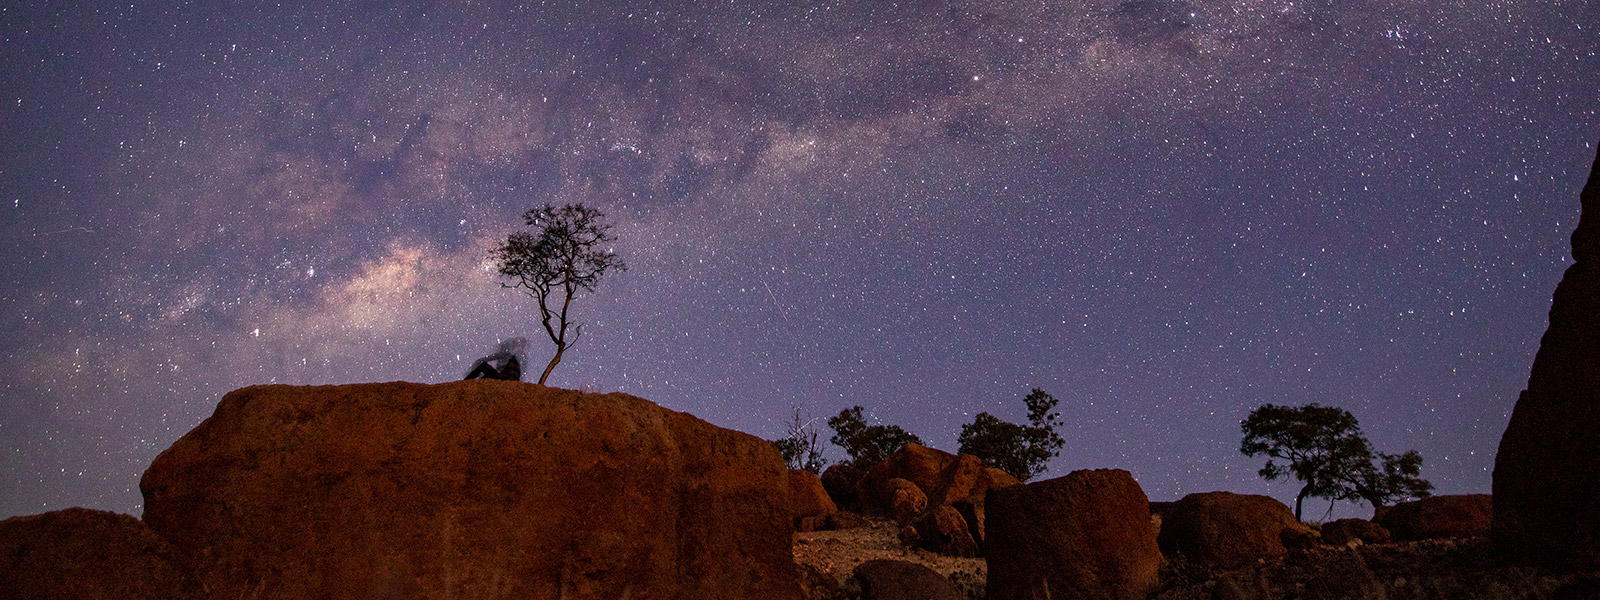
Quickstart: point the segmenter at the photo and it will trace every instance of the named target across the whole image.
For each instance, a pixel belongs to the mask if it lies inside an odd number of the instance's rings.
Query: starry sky
[[[1022,397],[1036,386],[1059,398],[1067,444],[1044,478],[1083,468],[1128,468],[1154,501],[1220,489],[1292,499],[1298,485],[1260,481],[1260,461],[1239,455],[1239,420],[1262,403],[1335,405],[1351,410],[1379,451],[1419,450],[1439,493],[1488,493],[1496,445],[1536,352],[1600,131],[1600,1],[1228,0],[722,0],[715,2],[41,2],[0,4],[0,484],[0,517],[79,506],[140,514],[139,476],[154,456],[210,414],[222,393],[247,385],[456,380],[501,340],[526,335],[534,374],[549,356],[532,299],[499,286],[487,254],[538,203],[587,202],[611,217],[616,252],[630,265],[574,304],[585,335],[551,376],[551,385],[634,394],[726,427],[776,439],[795,406],[816,423],[852,405],[952,452],[961,426],[981,410],[1022,422]],[[1371,510],[1342,504],[1336,517]]]

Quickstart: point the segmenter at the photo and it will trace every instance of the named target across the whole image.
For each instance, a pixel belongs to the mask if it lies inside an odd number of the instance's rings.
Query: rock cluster
[[[313,387],[267,386],[246,388],[226,395],[212,416],[156,458],[140,484],[146,500],[145,522],[172,544],[217,598],[533,597],[538,598],[799,598],[799,585],[790,547],[789,473],[772,444],[624,394],[596,395],[507,381],[475,380],[435,385],[400,383]]]
[[[1568,268],[1554,294],[1547,328],[1534,362],[1527,388],[1518,399],[1508,426],[1500,442],[1493,475],[1493,544],[1499,552],[1527,561],[1590,571],[1600,569],[1600,510],[1596,510],[1600,491],[1600,426],[1600,302],[1600,158],[1598,159],[1581,194],[1582,214],[1572,238],[1573,265]]]

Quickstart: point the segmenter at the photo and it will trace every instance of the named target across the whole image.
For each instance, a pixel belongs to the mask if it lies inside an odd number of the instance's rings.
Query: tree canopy
[[[897,426],[889,425],[868,425],[863,415],[864,407],[856,406],[844,410],[827,421],[828,426],[836,432],[829,440],[844,449],[849,456],[853,465],[864,470],[872,468],[898,450],[911,443],[921,444],[921,439]]]
[[[556,347],[555,353],[537,382],[543,385],[568,348],[582,336],[582,326],[571,321],[569,311],[573,299],[580,290],[592,291],[605,273],[626,270],[626,265],[603,245],[614,240],[609,234],[610,227],[600,210],[579,204],[557,206],[548,204],[527,211],[524,215],[525,224],[535,230],[514,232],[492,254],[501,275],[513,281],[501,286],[520,289],[538,301],[543,328]]]
[[[1295,516],[1302,519],[1304,498],[1321,497],[1333,500],[1367,501],[1375,507],[1414,497],[1425,497],[1431,493],[1432,485],[1419,477],[1422,456],[1414,450],[1398,455],[1376,453],[1361,432],[1355,416],[1343,409],[1312,404],[1300,407],[1277,406],[1269,404],[1256,409],[1240,424],[1244,435],[1240,449],[1247,456],[1267,455],[1270,459],[1258,473],[1269,482],[1292,477],[1304,484],[1296,497]]]
[[[1048,461],[1058,455],[1065,441],[1055,430],[1060,424],[1060,414],[1051,412],[1059,402],[1043,390],[1034,389],[1024,399],[1028,412],[1028,426],[1006,422],[984,411],[976,415],[973,422],[963,426],[958,439],[960,446],[959,453],[977,456],[989,466],[1000,469],[1026,482],[1046,470]]]

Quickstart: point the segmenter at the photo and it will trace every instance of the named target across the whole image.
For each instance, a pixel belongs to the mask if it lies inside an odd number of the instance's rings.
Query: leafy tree
[[[773,441],[790,469],[802,469],[819,475],[828,464],[822,455],[822,448],[818,440],[818,432],[802,419],[800,407],[794,407],[793,419],[790,424],[785,438]]]
[[[501,283],[504,288],[519,288],[538,301],[543,327],[557,349],[537,382],[542,385],[568,348],[577,342],[582,333],[582,326],[571,321],[569,311],[573,299],[580,290],[593,291],[601,277],[611,271],[626,271],[626,265],[602,245],[613,240],[609,233],[610,227],[600,210],[579,204],[556,206],[547,204],[524,213],[524,222],[535,230],[514,232],[493,253],[500,274],[512,280],[511,284]]]
[[[850,457],[853,465],[864,470],[872,468],[892,454],[908,444],[921,444],[921,439],[897,426],[889,425],[867,425],[863,416],[863,407],[857,406],[842,411],[837,415],[829,419],[826,424],[836,432],[829,440],[844,449]]]
[[[985,412],[976,415],[973,423],[963,426],[958,439],[960,446],[959,453],[977,456],[988,465],[1013,475],[1024,482],[1044,472],[1048,461],[1058,455],[1065,441],[1055,430],[1060,424],[1060,414],[1051,412],[1059,402],[1043,390],[1034,389],[1024,399],[1028,412],[1029,425],[1019,425],[1004,421]]]
[[[1296,498],[1295,513],[1297,520],[1303,517],[1303,499],[1314,496],[1336,500],[1365,500],[1377,507],[1397,500],[1428,495],[1432,485],[1418,476],[1422,459],[1414,450],[1401,455],[1374,454],[1370,444],[1361,433],[1354,415],[1343,409],[1312,404],[1301,407],[1287,407],[1268,404],[1254,410],[1240,425],[1244,435],[1240,449],[1247,456],[1268,455],[1269,461],[1258,473],[1269,481],[1293,477],[1304,484]],[[1282,465],[1273,459],[1287,461]]]

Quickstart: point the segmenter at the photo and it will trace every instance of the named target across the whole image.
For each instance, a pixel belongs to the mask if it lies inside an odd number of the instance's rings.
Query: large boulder
[[[921,489],[910,481],[899,478],[892,478],[881,483],[875,494],[883,499],[880,504],[880,514],[886,515],[899,523],[908,523],[922,513],[928,506],[928,499]]]
[[[1483,536],[1489,533],[1495,500],[1489,494],[1435,496],[1397,504],[1384,511],[1376,521],[1391,533],[1394,541],[1412,541],[1428,539],[1458,538]]]
[[[927,495],[929,506],[941,506],[977,494],[981,495],[991,488],[1019,484],[1016,478],[997,469],[984,466],[981,460],[974,456],[953,454],[915,444],[908,444],[874,467],[861,477],[858,486],[860,500],[868,511],[884,512],[889,498],[883,494],[884,482],[896,478],[905,479],[913,483]]]
[[[861,508],[859,504],[857,486],[865,471],[848,462],[833,464],[825,469],[820,477],[823,487],[830,497],[841,510],[859,512]]]
[[[1161,550],[1168,557],[1182,556],[1188,562],[1225,569],[1231,569],[1255,563],[1259,559],[1281,556],[1288,553],[1283,540],[1285,532],[1295,533],[1305,530],[1287,506],[1275,499],[1261,495],[1244,495],[1219,491],[1188,495],[1166,508],[1161,522],[1158,539]]]
[[[1500,552],[1525,561],[1584,570],[1600,569],[1600,451],[1600,382],[1600,258],[1600,157],[1597,161],[1581,194],[1581,217],[1571,239],[1574,264],[1567,269],[1554,294],[1548,326],[1533,364],[1528,386],[1518,399],[1498,450],[1493,475],[1492,545]]]
[[[19,600],[178,600],[202,598],[200,586],[171,546],[140,521],[128,515],[80,508],[73,508],[0,521],[0,598]]]
[[[987,517],[985,549],[988,567],[987,590],[991,600],[1032,600],[1036,598],[1139,599],[1155,584],[1162,559],[1151,524],[1147,496],[1126,470],[1084,470],[1046,481],[989,489],[985,503]]]
[[[826,522],[826,517],[838,511],[837,507],[826,492],[819,477],[811,472],[801,469],[793,469],[789,471],[788,482],[791,509],[797,530],[806,531],[817,529]]]
[[[985,521],[986,522],[985,502],[986,495],[976,495],[953,502],[950,506],[956,510],[967,524],[969,530],[969,534],[980,548],[980,552],[986,533]]]
[[[407,597],[652,598],[798,598],[800,590],[790,544],[788,471],[772,444],[624,394],[588,394],[510,381],[476,380],[434,385],[400,383],[313,387],[259,386],[225,395],[212,416],[156,458],[142,479],[146,522],[175,546],[217,598],[343,599]]]
[[[967,522],[962,514],[953,506],[947,505],[929,510],[916,520],[914,527],[918,535],[919,544],[922,548],[940,554],[957,557],[973,557],[978,555],[978,544],[972,536]]]
[[[965,600],[958,589],[952,582],[926,566],[909,562],[885,559],[877,559],[864,562],[855,568],[852,575],[855,584],[861,590],[861,600]]]

